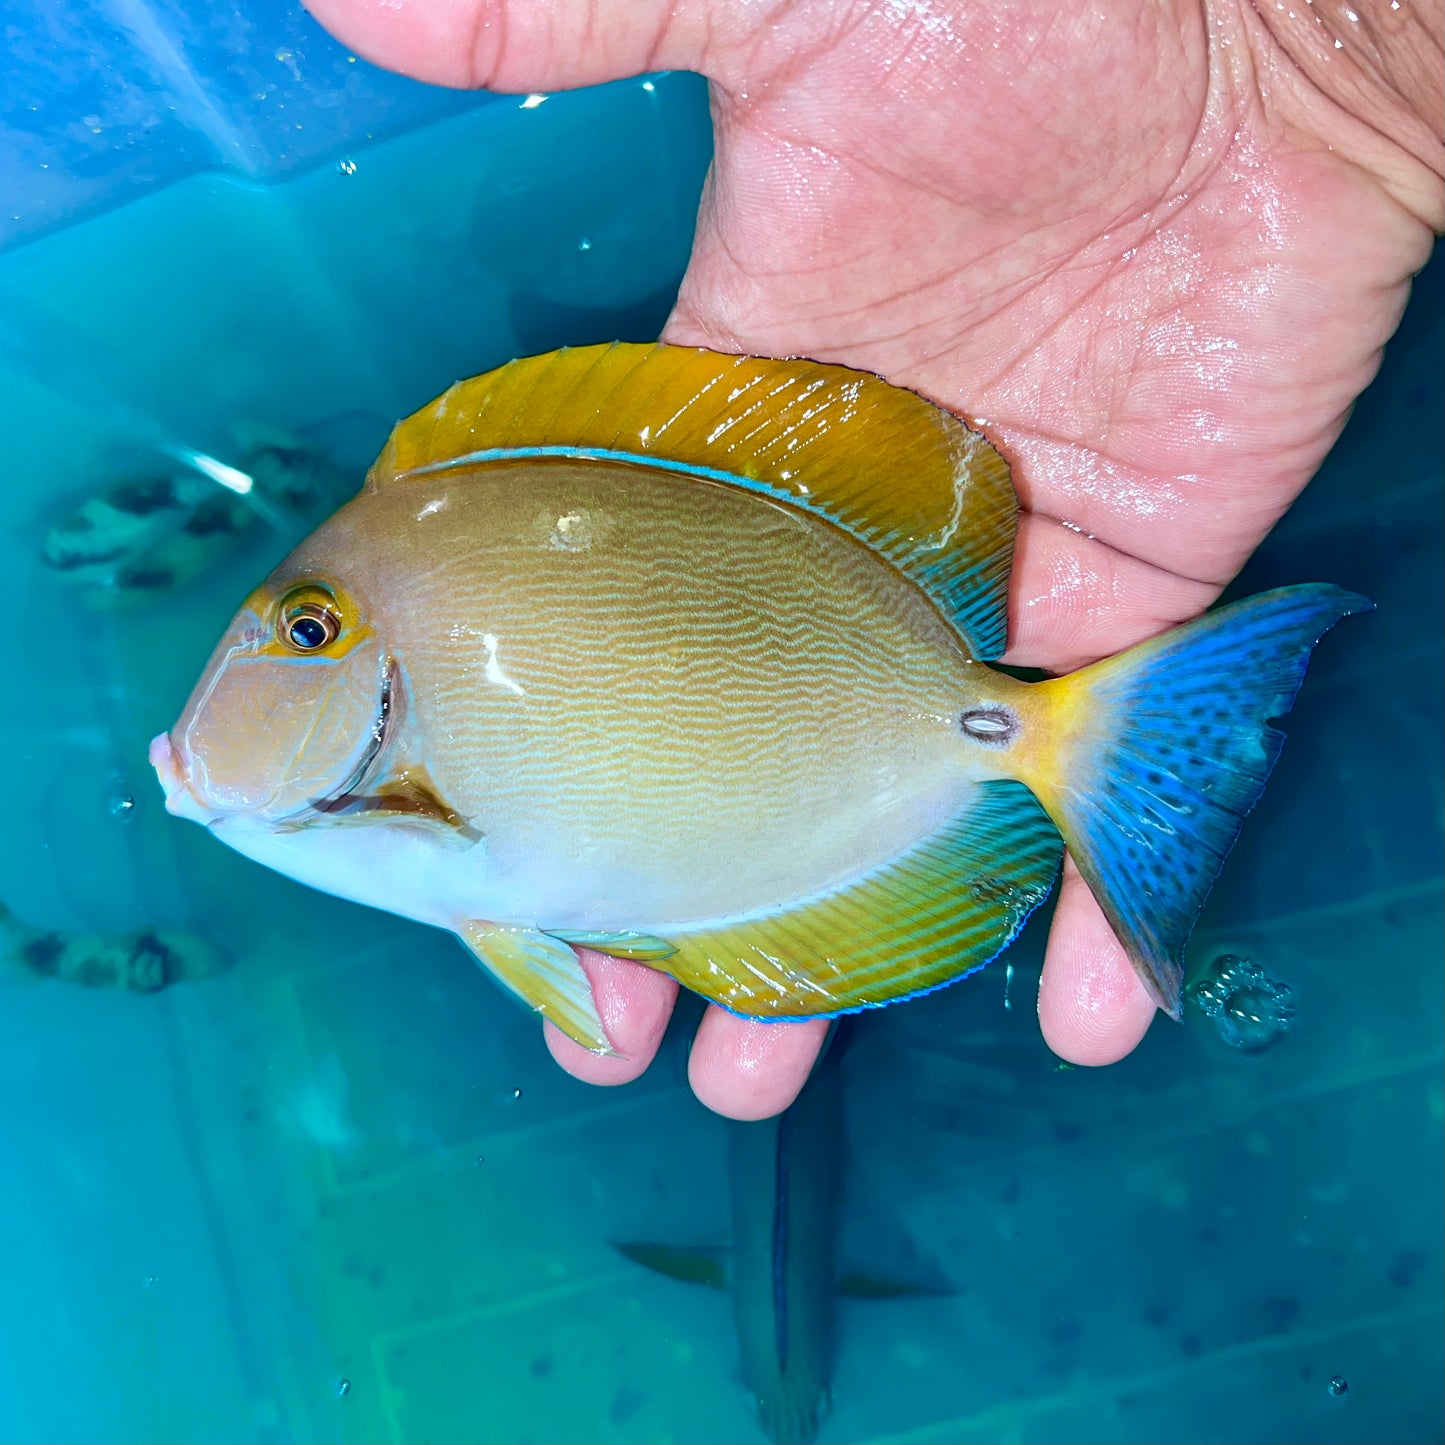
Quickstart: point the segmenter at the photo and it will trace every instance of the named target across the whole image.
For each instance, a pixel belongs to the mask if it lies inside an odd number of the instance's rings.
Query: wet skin
[[[711,80],[716,150],[689,269],[664,339],[734,352],[808,356],[870,369],[981,422],[1010,457],[1025,510],[1013,579],[1010,662],[1064,671],[1123,649],[1205,609],[1307,482],[1375,369],[1445,212],[1441,172],[1442,5],[1320,1],[1293,17],[1243,3],[1176,0],[1143,12],[1132,0],[1078,7],[1037,0],[990,8],[936,0],[884,3],[693,0],[411,0],[308,0],[318,18],[363,56],[426,81],[515,92],[568,88],[666,67],[699,70]],[[1146,1032],[1155,1010],[1077,872],[1066,868],[1037,1005],[1048,1044],[1075,1064],[1106,1064],[1125,1056]],[[733,1118],[762,1118],[786,1108],[806,1078],[827,1024],[763,1025],[709,1009],[692,1048],[690,1080],[702,1101]],[[639,964],[583,953],[606,1026],[624,1058],[598,1059],[547,1026],[547,1045],[564,1069],[596,1083],[625,1083],[652,1061],[678,985]]]

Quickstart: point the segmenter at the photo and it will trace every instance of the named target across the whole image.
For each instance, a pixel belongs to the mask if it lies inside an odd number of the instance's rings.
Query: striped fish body
[[[175,727],[151,744],[169,807],[255,859],[319,888],[452,930],[503,983],[590,1049],[611,1048],[574,946],[645,961],[722,1005],[761,1019],[830,1016],[924,992],[979,968],[1007,944],[1052,886],[1065,840],[1154,997],[1178,1014],[1184,943],[1211,883],[1280,746],[1268,720],[1287,711],[1315,639],[1341,615],[1369,604],[1335,588],[1309,585],[1249,600],[1070,677],[1029,686],[985,665],[1003,653],[1017,504],[1005,462],[983,437],[921,398],[844,367],[618,345],[533,357],[458,385],[397,427],[359,494],[295,550],[240,608]]]
[[[437,795],[481,833],[481,843],[455,856],[455,882],[481,917],[548,928],[669,932],[719,918],[776,910],[863,876],[935,831],[964,808],[972,777],[957,714],[979,689],[958,635],[919,590],[854,538],[805,513],[717,483],[682,484],[664,472],[629,465],[555,462],[486,466],[359,497],[312,537],[288,566],[291,572],[346,577],[394,662],[408,757],[425,767]]]

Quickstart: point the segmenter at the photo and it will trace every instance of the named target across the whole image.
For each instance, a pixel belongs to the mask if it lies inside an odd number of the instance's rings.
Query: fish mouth
[[[208,826],[216,816],[195,795],[189,785],[187,774],[181,755],[172,742],[169,733],[163,732],[152,739],[148,751],[148,759],[156,773],[164,792],[166,810],[175,816],[191,820]]]

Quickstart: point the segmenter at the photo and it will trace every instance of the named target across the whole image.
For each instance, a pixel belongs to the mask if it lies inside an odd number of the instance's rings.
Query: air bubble
[[[1327,1385],[1327,1391],[1332,1398],[1341,1398],[1348,1394],[1349,1384],[1345,1377],[1337,1374],[1331,1377]]]
[[[335,1388],[335,1392],[338,1398],[344,1398],[350,1393],[352,1386],[348,1378],[342,1377],[338,1379]]]
[[[1275,1044],[1293,1025],[1295,1018],[1293,989],[1270,976],[1256,963],[1231,953],[1218,956],[1189,988],[1190,999],[1213,1024],[1223,1042],[1244,1053],[1259,1053]]]
[[[111,797],[108,804],[108,810],[111,816],[117,819],[125,819],[133,815],[137,806],[136,798],[131,793],[120,793]]]
[[[338,160],[337,167],[338,174],[349,176],[356,174],[357,170],[357,165],[355,161],[349,157]]]

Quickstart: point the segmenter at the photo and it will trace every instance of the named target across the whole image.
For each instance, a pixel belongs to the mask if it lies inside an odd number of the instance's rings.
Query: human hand
[[[981,423],[1010,459],[1024,508],[1016,556],[1008,662],[1066,671],[1123,649],[1205,609],[1303,487],[1371,377],[1441,220],[1441,4],[1320,0],[1295,18],[1236,0],[1105,1],[1087,7],[1032,0],[991,7],[927,0],[307,0],[317,17],[363,55],[426,81],[514,92],[566,88],[662,68],[698,69],[711,79],[716,149],[687,276],[664,338],[726,351],[837,361],[879,373]],[[1039,1020],[1050,1047],[1076,1064],[1107,1064],[1130,1052],[1155,1010],[1079,874],[1066,865],[1039,994]],[[762,1118],[787,1106],[806,1078],[827,1025],[749,1023],[712,1006],[697,1033],[689,1071],[697,1096],[724,1115]],[[597,1083],[623,1083],[646,1069],[662,1037],[678,985],[639,964],[583,953],[605,1026],[623,1058],[598,1059],[547,1025],[548,1047],[566,1070]]]

